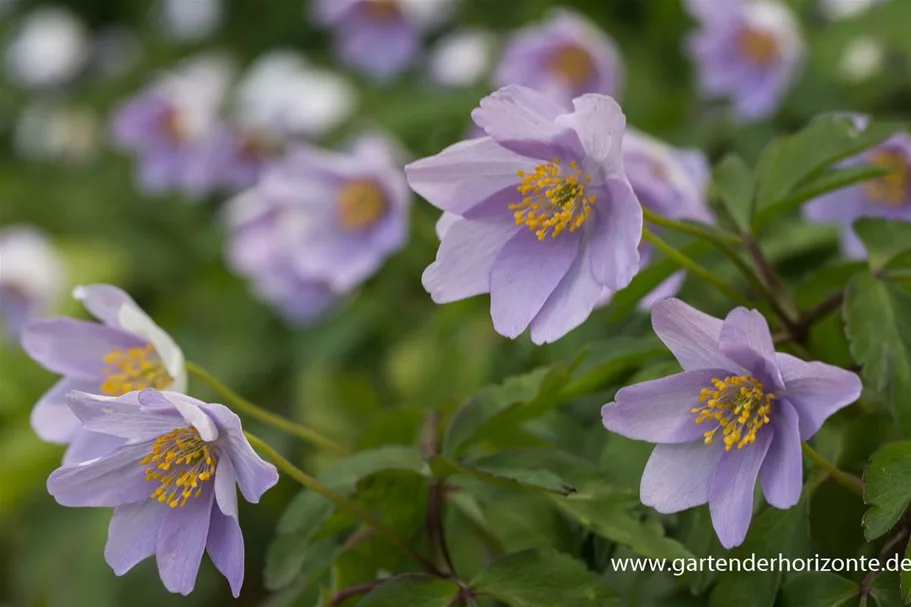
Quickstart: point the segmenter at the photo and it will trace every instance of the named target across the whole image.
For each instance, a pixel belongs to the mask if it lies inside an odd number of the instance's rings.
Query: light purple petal
[[[115,398],[74,391],[68,395],[67,403],[71,411],[82,423],[85,428],[94,432],[130,439],[135,442],[150,440],[186,425],[183,418],[178,415],[167,415],[167,409],[149,409],[140,405],[139,396],[142,392],[133,392]]]
[[[244,542],[242,533],[236,517],[228,516],[213,508],[210,521],[208,537],[206,543],[206,549],[214,565],[229,582],[233,596],[238,598],[242,586],[244,575]]]
[[[236,517],[238,512],[237,507],[236,482],[237,481],[230,455],[219,458],[215,475],[214,484],[214,488],[217,505],[221,512],[230,517]]]
[[[573,100],[574,111],[570,114],[564,114],[556,119],[556,125],[574,130],[578,137],[585,155],[585,173],[592,178],[594,183],[603,183],[610,178],[624,179],[622,165],[622,142],[626,124],[626,118],[617,102],[607,95],[588,94]]]
[[[103,284],[95,284],[84,286],[75,287],[73,294],[76,299],[80,300],[88,311],[107,326],[120,328],[119,316],[121,308],[125,305],[138,307],[134,300],[124,291],[111,285]]]
[[[263,494],[278,482],[279,476],[275,467],[258,456],[249,443],[244,435],[239,417],[224,405],[218,404],[206,404],[206,409],[217,421],[221,431],[218,443],[219,447],[224,447],[231,459],[239,488],[244,497],[248,502],[257,503]]]
[[[740,449],[735,448],[722,454],[714,475],[710,491],[709,502],[712,522],[721,543],[724,547],[729,549],[739,545],[744,541],[752,516],[753,504],[753,495],[758,473],[773,438],[774,432],[773,428],[767,426],[759,431],[755,442]]]
[[[72,438],[63,458],[63,465],[78,464],[109,455],[125,444],[126,440],[122,438],[106,434],[102,434],[83,429],[77,429]]]
[[[597,200],[594,215],[595,223],[591,247],[591,261],[592,273],[601,284],[612,290],[618,290],[627,286],[638,271],[640,257],[639,248],[642,232],[642,209],[628,181],[624,179],[610,179],[604,188],[598,188],[606,198],[602,204]]]
[[[738,369],[736,365],[720,352],[719,339],[723,322],[698,310],[676,298],[671,298],[655,303],[652,309],[652,324],[656,333],[672,352],[686,371],[709,368],[715,368],[731,370]]]
[[[702,437],[704,432],[713,429],[708,425],[696,424],[697,415],[690,410],[703,406],[698,399],[702,389],[711,387],[712,379],[725,376],[724,369],[701,369],[682,373],[625,387],[618,391],[613,402],[602,407],[602,422],[607,429],[633,439],[657,443],[686,443]]]
[[[168,507],[151,498],[116,507],[108,528],[108,538],[104,553],[106,561],[117,576],[123,575],[143,560],[153,555],[161,523]]]
[[[47,481],[48,492],[62,505],[76,507],[114,507],[150,498],[155,486],[145,480],[145,467],[140,464],[141,460],[151,452],[151,443],[141,443],[121,447],[114,452],[99,459],[85,463],[64,466],[52,472]]]
[[[337,39],[340,54],[346,62],[362,69],[379,80],[386,80],[399,73],[408,65],[418,48],[418,40],[417,33],[408,21],[400,17],[389,23],[380,23],[360,15],[352,15],[350,19],[341,24]]]
[[[98,390],[98,381],[81,381],[64,378],[59,381],[41,397],[31,412],[30,419],[31,425],[36,434],[44,441],[64,444],[69,442],[74,434],[81,426],[80,422],[67,406],[66,395],[70,390]]]
[[[209,532],[210,516],[213,510],[214,491],[206,487],[200,497],[191,497],[183,506],[168,508],[163,518],[155,549],[156,557],[160,578],[167,589],[171,592],[187,595],[193,590]]]
[[[193,426],[198,432],[203,441],[210,442],[214,441],[219,437],[218,427],[201,407],[205,403],[189,396],[169,391],[161,392],[152,388],[146,388],[139,393],[139,401],[144,407],[157,408],[164,408],[171,407],[179,412],[187,424]]]
[[[656,445],[649,459],[642,476],[640,487],[640,499],[644,505],[649,506],[661,513],[670,514],[707,503],[712,479],[717,465],[723,451],[723,444],[718,440],[707,446],[702,439],[686,443]]]
[[[765,318],[757,311],[740,307],[733,310],[726,317],[720,333],[719,344],[721,351],[731,360],[747,369],[769,389],[779,389],[783,387],[781,376],[776,363],[774,344]]]
[[[491,292],[491,315],[496,332],[513,339],[526,329],[569,270],[579,251],[580,239],[574,234],[566,233],[554,238],[547,237],[541,242],[530,229],[521,229],[502,249],[493,264],[490,280]]]
[[[641,299],[637,307],[640,310],[648,311],[659,301],[672,297],[677,294],[685,281],[686,275],[685,271],[680,271],[673,274],[661,283]]]
[[[781,371],[785,386],[784,397],[794,406],[799,418],[800,439],[808,441],[821,427],[825,420],[839,410],[856,401],[860,396],[862,389],[861,381],[855,373],[830,365],[819,362],[806,362],[788,354],[776,353],[776,360]]]
[[[760,481],[763,492],[768,503],[777,508],[786,509],[796,505],[800,498],[803,481],[803,466],[798,415],[793,406],[784,398],[773,403],[772,424],[774,435],[769,450],[760,470]]]
[[[22,345],[27,354],[50,371],[82,380],[100,379],[105,368],[104,357],[112,351],[145,346],[145,342],[123,331],[94,323],[80,321],[68,318],[42,320],[33,320],[26,325],[22,333]]]

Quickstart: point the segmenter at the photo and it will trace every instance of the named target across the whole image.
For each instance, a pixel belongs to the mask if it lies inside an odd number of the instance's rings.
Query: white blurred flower
[[[833,21],[852,18],[857,16],[868,10],[876,4],[882,3],[889,0],[821,0],[820,9],[827,18]]]
[[[467,86],[477,83],[490,69],[494,45],[494,38],[489,32],[475,29],[466,29],[449,35],[438,42],[431,53],[429,66],[431,77],[437,82],[446,86]]]
[[[332,130],[350,116],[356,104],[356,91],[348,82],[333,72],[311,66],[299,54],[289,51],[274,51],[256,60],[237,86],[234,109],[236,121],[240,127],[259,131],[280,139],[295,135],[318,137]]]
[[[213,52],[196,56],[178,65],[176,69],[165,74],[157,83],[158,90],[180,114],[181,126],[188,140],[197,140],[210,133],[219,120],[219,113],[236,72],[234,63],[224,55]]]
[[[446,21],[453,15],[458,5],[461,0],[399,0],[403,10],[408,16],[409,20],[419,28],[425,30],[433,28]]]
[[[13,32],[6,51],[6,67],[11,79],[26,88],[49,88],[65,84],[76,76],[84,67],[91,53],[91,43],[89,34],[82,22],[68,10],[60,7],[41,7],[28,14]]]
[[[64,265],[44,234],[31,226],[13,225],[0,230],[0,323],[7,335],[16,336],[24,323],[31,318],[46,314],[59,297],[67,277]]]
[[[885,52],[883,45],[873,37],[863,36],[855,39],[844,48],[839,64],[839,73],[844,80],[853,84],[861,83],[871,78],[881,71],[883,64]]]
[[[74,165],[83,165],[89,163],[96,157],[100,143],[100,123],[98,117],[90,109],[59,106],[53,103],[37,102],[26,107],[20,115],[15,127],[14,136],[14,143],[17,153],[23,157],[40,161],[59,161]]]
[[[222,0],[161,0],[161,13],[162,23],[168,35],[177,40],[199,40],[211,35],[217,28],[222,20],[223,10]]]

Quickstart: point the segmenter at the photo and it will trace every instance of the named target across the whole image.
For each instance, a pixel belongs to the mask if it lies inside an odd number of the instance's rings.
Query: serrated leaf
[[[491,595],[513,607],[605,607],[609,605],[623,605],[611,590],[603,584],[597,575],[589,571],[583,563],[554,550],[529,550],[506,556],[495,561],[469,583],[472,590]]]
[[[577,491],[574,487],[549,470],[535,470],[520,468],[513,468],[490,464],[478,465],[465,465],[452,459],[441,456],[435,456],[430,462],[432,473],[437,477],[444,478],[458,474],[467,474],[488,482],[507,485],[520,486],[526,488],[566,495]]]
[[[852,356],[862,365],[865,386],[879,392],[890,406],[902,437],[911,438],[911,295],[896,285],[882,281],[867,272],[854,277],[849,283],[844,308],[846,330]]]
[[[460,589],[456,583],[444,579],[421,575],[403,575],[389,580],[374,589],[358,603],[359,607],[449,607],[458,594]]]
[[[863,519],[866,539],[873,540],[888,532],[901,517],[911,502],[911,441],[888,444],[879,449],[872,457],[864,472],[865,491],[864,500],[870,507]]]
[[[854,606],[858,600],[860,588],[857,583],[832,573],[824,572],[807,572],[797,574],[789,578],[782,588],[782,602],[784,607],[841,607],[849,605]]]
[[[854,222],[854,230],[867,249],[868,262],[872,271],[877,272],[886,266],[897,257],[911,250],[911,223],[899,220],[875,218],[862,218]]]
[[[734,154],[728,154],[718,163],[713,172],[713,181],[719,192],[725,208],[739,230],[743,232],[749,232],[753,211],[754,177],[751,169],[742,158]]]

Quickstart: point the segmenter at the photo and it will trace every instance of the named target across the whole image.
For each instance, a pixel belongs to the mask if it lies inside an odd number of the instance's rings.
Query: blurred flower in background
[[[839,72],[845,81],[852,84],[862,83],[875,76],[882,71],[885,55],[885,47],[873,37],[862,36],[855,39],[844,48],[839,67]]]
[[[429,72],[432,79],[439,84],[452,87],[461,87],[475,84],[484,78],[490,68],[495,44],[494,35],[490,32],[478,29],[464,29],[450,34],[438,41],[430,53],[429,62]]]
[[[24,108],[17,119],[14,135],[15,148],[20,157],[35,161],[52,162],[60,162],[75,166],[83,166],[91,163],[96,159],[101,146],[101,125],[98,117],[90,108],[65,105],[52,101],[36,100]]]
[[[10,80],[27,89],[47,89],[59,87],[69,83],[77,77],[85,67],[91,55],[91,38],[86,26],[68,9],[55,6],[44,6],[36,9],[24,16],[13,31],[7,44],[5,55],[6,68]]]
[[[776,111],[783,97],[788,91],[803,63],[804,45],[796,18],[786,5],[772,0],[686,0],[685,4],[692,16],[700,22],[700,29],[687,40],[687,49],[696,63],[700,91],[704,97],[724,97],[732,100],[735,116],[745,120],[759,119]]]
[[[621,59],[613,40],[582,16],[569,10],[556,10],[545,22],[524,28],[515,34],[508,40],[494,75],[495,86],[501,87],[510,84],[519,84],[540,91],[558,103],[570,107],[572,99],[586,93],[600,93],[616,97],[620,96],[623,76]]]
[[[66,278],[66,270],[60,256],[42,232],[32,226],[10,225],[0,230],[0,321],[6,337],[16,339],[22,328],[30,319],[42,316],[49,312],[61,294]]]
[[[184,41],[193,41],[205,38],[212,34],[217,28],[221,22],[223,10],[222,0],[160,0],[161,4],[160,9],[161,27],[165,34],[174,39]]]
[[[875,5],[892,0],[820,0],[820,8],[823,14],[830,20],[839,20],[853,18],[865,12]]]

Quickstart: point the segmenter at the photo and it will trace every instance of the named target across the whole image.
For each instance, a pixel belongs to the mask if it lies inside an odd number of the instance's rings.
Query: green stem
[[[326,448],[343,455],[349,451],[343,446],[307,427],[266,410],[245,399],[223,384],[209,372],[194,363],[187,361],[185,365],[188,373],[197,377],[208,385],[234,409],[273,427],[280,430],[298,437],[317,446]]]
[[[376,533],[385,537],[398,546],[415,560],[424,570],[433,575],[445,577],[433,564],[414,549],[395,531],[356,503],[336,493],[318,481],[295,466],[269,445],[254,435],[244,432],[245,436],[252,446],[264,453],[271,461],[288,475],[305,487],[314,491],[350,513],[375,530]]]
[[[819,468],[824,471],[837,482],[859,496],[863,497],[864,493],[864,484],[862,480],[841,470],[824,458],[810,446],[807,442],[802,442],[802,448],[803,454],[807,457]]]
[[[753,306],[752,302],[726,283],[692,259],[671,246],[647,229],[643,229],[643,238],[648,241],[670,258],[693,274],[711,283],[735,303],[749,307]]]

